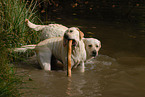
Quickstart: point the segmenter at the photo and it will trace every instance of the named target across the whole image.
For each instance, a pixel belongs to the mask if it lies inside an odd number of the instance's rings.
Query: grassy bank
[[[16,97],[20,96],[20,94],[18,90],[18,89],[22,83],[19,77],[16,76],[15,73],[13,66],[10,66],[9,64],[9,60],[7,58],[8,56],[6,55],[7,51],[3,49],[3,52],[0,52],[1,57],[0,58],[0,64],[1,62],[0,71],[0,97]]]
[[[27,18],[33,20],[34,20],[34,13],[35,15],[34,9],[36,5],[36,2],[27,2],[24,0],[1,0],[0,3],[0,64],[1,62],[0,69],[0,97],[15,97],[20,96],[20,94],[18,90],[21,86],[22,83],[20,79],[22,79],[16,75],[13,65],[10,65],[10,62],[13,62],[13,60],[16,56],[10,52],[9,51],[10,48],[12,48],[20,46],[26,44],[32,43],[36,43],[39,41],[38,36],[35,32],[29,31],[30,29],[27,28],[25,24],[25,19]],[[26,5],[29,3],[29,6]],[[33,37],[33,41],[31,41],[32,39]]]

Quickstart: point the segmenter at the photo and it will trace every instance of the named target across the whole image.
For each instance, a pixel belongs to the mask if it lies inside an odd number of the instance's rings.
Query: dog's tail
[[[25,21],[29,28],[31,28],[35,30],[35,31],[39,31],[43,29],[43,28],[47,26],[48,25],[37,25],[32,23],[27,19],[25,19]]]
[[[36,45],[25,45],[20,48],[16,48],[12,51],[17,52],[26,52],[27,50],[31,50],[35,49]]]

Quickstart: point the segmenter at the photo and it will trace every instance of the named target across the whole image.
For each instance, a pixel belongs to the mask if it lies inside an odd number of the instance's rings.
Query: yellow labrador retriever
[[[28,26],[29,27],[37,31],[41,31],[41,36],[39,37],[43,40],[48,38],[55,37],[63,36],[65,31],[68,29],[67,27],[60,24],[56,24],[42,25],[38,25],[31,23],[27,18],[25,21]],[[95,57],[96,56],[97,56],[99,51],[101,47],[101,43],[98,39],[92,38],[83,38],[84,44],[85,42],[85,47],[87,55],[87,60],[88,60]]]
[[[101,43],[98,39],[92,38],[85,38],[83,39],[85,46],[85,47],[87,54],[86,52],[87,56],[87,60],[89,60],[96,57],[97,56],[99,51],[101,47]]]
[[[53,37],[62,37],[67,29],[69,28],[67,27],[59,24],[55,24],[43,25],[38,25],[31,23],[27,18],[25,21],[29,28],[31,28],[35,30],[36,31],[41,31],[41,37],[40,35],[41,40],[42,40]]]
[[[64,69],[66,69],[67,65],[67,49],[68,41],[70,40],[74,41],[72,43],[73,46],[72,47],[71,64],[72,68],[77,65],[80,64],[84,67],[84,62],[86,59],[86,52],[84,43],[82,39],[84,35],[82,32],[80,32],[78,28],[72,27],[66,30],[63,37],[55,37],[47,39],[46,39],[43,41],[42,41],[36,45],[27,45],[20,47],[22,48],[17,48],[13,51],[19,52],[22,51],[24,52],[29,49],[35,49],[37,56],[38,61],[42,68],[42,69],[47,70],[51,70],[51,65],[54,65],[52,64],[51,63],[51,57],[54,56],[57,60],[61,61],[64,65]]]

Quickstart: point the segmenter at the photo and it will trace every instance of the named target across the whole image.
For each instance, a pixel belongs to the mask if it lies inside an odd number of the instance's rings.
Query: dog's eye
[[[92,47],[92,45],[87,45],[90,47]]]
[[[97,48],[100,46],[96,45]]]
[[[72,30],[68,31],[71,33],[74,31]]]

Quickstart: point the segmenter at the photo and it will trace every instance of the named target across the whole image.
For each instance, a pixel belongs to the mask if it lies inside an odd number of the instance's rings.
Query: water
[[[37,67],[38,63],[34,60],[29,59],[27,62],[24,62],[18,66],[17,71],[20,74],[22,71],[22,75],[26,73],[24,80],[27,84],[24,84],[25,89],[19,89],[23,92],[25,92],[24,97],[144,97],[145,95],[145,44],[145,34],[140,34],[140,30],[135,26],[128,23],[113,22],[102,22],[90,20],[85,20],[71,19],[65,20],[65,24],[63,19],[61,20],[56,20],[58,23],[66,25],[70,27],[73,26],[77,26],[85,33],[85,37],[93,37],[99,39],[102,43],[102,47],[99,53],[98,57],[86,63],[85,73],[81,73],[78,68],[73,70],[71,78],[66,77],[66,72],[61,70],[57,71],[54,70],[50,72],[43,71]]]

